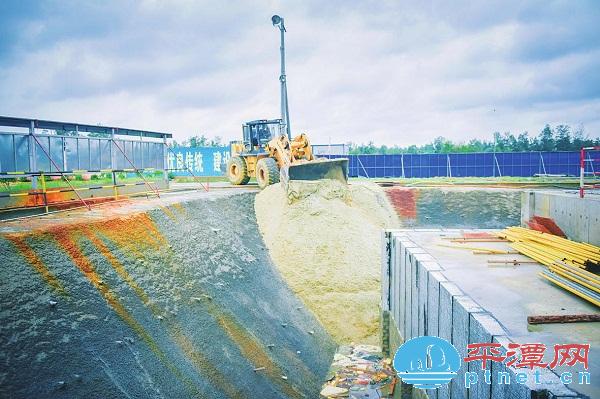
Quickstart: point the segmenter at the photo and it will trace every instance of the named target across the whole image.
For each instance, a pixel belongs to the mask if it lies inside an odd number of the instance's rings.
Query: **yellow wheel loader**
[[[231,183],[235,185],[242,185],[247,184],[251,177],[255,177],[260,188],[285,180],[309,180],[332,179],[347,182],[348,159],[344,158],[330,160],[325,158],[318,159],[313,156],[312,148],[306,134],[300,134],[291,140],[283,131],[285,126],[278,120],[257,120],[243,124],[243,141],[231,143],[231,157],[227,166],[227,175]]]
[[[310,180],[333,179],[347,182],[348,159],[344,158],[330,160],[324,158],[318,159],[313,156],[311,144],[304,133],[292,138],[289,119],[285,65],[284,35],[286,31],[283,18],[276,15],[272,17],[272,24],[280,29],[280,46],[281,68],[280,81],[281,119],[269,120],[257,120],[245,123],[243,127],[243,141],[231,143],[231,157],[227,166],[227,175],[230,182],[235,185],[242,185],[247,184],[251,177],[255,177],[260,188],[264,188],[281,180],[285,183],[289,180]]]

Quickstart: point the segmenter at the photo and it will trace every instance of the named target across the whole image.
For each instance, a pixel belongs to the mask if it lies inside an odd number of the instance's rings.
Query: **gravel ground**
[[[254,213],[254,194],[245,193],[214,199],[195,199],[133,214],[73,225],[65,224],[32,232],[4,233],[0,242],[0,397],[35,398],[168,398],[172,397],[245,398],[317,397],[336,345],[319,323],[294,295],[273,266],[258,230]]]

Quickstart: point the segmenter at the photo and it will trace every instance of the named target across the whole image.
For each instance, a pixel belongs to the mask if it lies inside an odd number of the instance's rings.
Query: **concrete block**
[[[410,267],[408,267],[406,247],[400,246],[399,265],[400,265],[399,274],[399,302],[397,320],[399,328],[399,331],[403,339],[407,338],[406,331],[407,310],[409,298],[407,298],[407,293],[410,297],[410,287],[407,281],[410,281]],[[407,292],[407,286],[409,289]]]
[[[535,369],[540,371],[539,380],[540,384],[535,383],[535,370],[524,368],[505,367],[507,365],[494,363],[492,366],[492,371],[497,370],[504,371],[510,374],[511,385],[499,385],[493,381],[492,386],[491,399],[510,398],[544,398],[559,397],[571,398],[580,397],[577,393],[560,382],[560,377],[549,369]],[[505,352],[511,340],[505,336],[494,336],[493,341],[501,344]],[[527,382],[523,384],[514,383],[517,373],[525,373],[528,377]]]
[[[410,320],[410,335],[406,335],[412,338],[418,336],[418,319],[419,315],[418,310],[418,299],[419,295],[418,290],[418,272],[417,261],[414,254],[409,256],[410,260],[411,274],[410,286],[411,292],[411,317],[407,320],[407,324]]]
[[[399,237],[399,239],[403,247],[408,248],[418,248],[419,246],[410,239],[410,238],[406,236],[404,237]]]
[[[492,343],[494,337],[507,335],[504,329],[500,324],[493,316],[487,313],[470,313],[469,338],[469,343]],[[476,372],[479,377],[479,383],[470,389],[468,392],[468,398],[487,399],[491,398],[491,386],[483,382],[484,378],[481,361],[476,362],[470,362],[464,365],[469,372]],[[487,371],[492,369],[491,361],[488,361],[485,366]],[[497,383],[494,373],[491,377],[492,384]]]
[[[415,258],[418,262],[434,262],[435,260],[430,254],[426,252],[422,253],[423,252],[418,252],[411,250]]]
[[[453,283],[446,281],[441,281],[439,285],[440,289],[439,294],[440,298],[439,307],[439,337],[448,340],[450,343],[452,339],[452,316],[453,298],[456,296],[463,295],[463,292]]]
[[[498,380],[496,377],[490,387],[490,397],[493,399],[501,399],[508,398],[509,396],[510,385],[502,384],[498,384]],[[492,376],[498,376],[499,371],[503,373],[508,372],[506,367],[504,363],[498,362],[492,362],[490,370],[491,370]]]
[[[471,313],[483,312],[483,309],[476,304],[470,297],[464,295],[453,297],[452,316],[452,343],[456,348],[463,359],[467,354],[467,346],[469,342],[469,337],[470,319]],[[452,399],[467,399],[468,395],[466,387],[464,385],[464,376],[466,371],[466,367],[461,367],[456,376],[450,383],[451,395]]]
[[[418,303],[417,307],[418,311],[418,318],[417,322],[418,328],[418,336],[422,336],[427,335],[426,328],[427,315],[428,311],[427,307],[428,299],[428,274],[427,270],[424,266],[424,262],[417,262],[417,276],[418,298]]]
[[[440,264],[436,261],[435,260],[433,261],[425,261],[421,262],[428,273],[434,271],[439,271],[443,270],[443,269]]]
[[[404,337],[406,341],[412,337],[412,285],[413,279],[412,258],[411,254],[407,252],[404,259],[405,267],[405,304],[404,309],[405,313],[404,322],[404,330],[405,334]]]
[[[390,255],[390,260],[392,264],[390,268],[390,309],[396,321],[400,319],[400,310],[403,305],[402,300],[400,297],[400,288],[402,275],[400,253],[401,242],[396,238],[394,238],[392,252]]]
[[[427,289],[428,293],[427,298],[427,317],[425,326],[426,334],[424,335],[435,336],[439,336],[439,320],[440,298],[440,281],[446,281],[445,277],[440,272],[428,272],[428,278]]]
[[[453,298],[463,294],[461,290],[453,283],[446,281],[439,281],[439,315],[438,319],[439,323],[439,337],[445,339],[450,342],[452,342],[452,325],[453,321],[452,316]],[[446,385],[438,388],[438,399],[446,399],[450,398],[450,385]]]

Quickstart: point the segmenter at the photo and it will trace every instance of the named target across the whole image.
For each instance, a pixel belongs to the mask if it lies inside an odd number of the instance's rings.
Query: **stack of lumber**
[[[598,273],[600,269],[600,247],[585,243],[580,243],[550,234],[519,227],[509,227],[499,233],[499,237],[508,240],[512,248],[548,267],[548,269],[541,272],[540,276],[594,304],[600,307],[600,277]]]

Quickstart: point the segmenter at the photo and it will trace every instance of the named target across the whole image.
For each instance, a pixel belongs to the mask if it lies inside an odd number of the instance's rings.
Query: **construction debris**
[[[581,314],[579,315],[548,315],[532,316],[528,316],[527,319],[528,324],[544,324],[563,323],[586,322],[600,322],[600,314]]]
[[[530,229],[566,238],[565,234],[555,222],[553,219],[539,216],[533,216],[527,223]]]
[[[525,255],[548,267],[548,270],[541,271],[540,276],[584,299],[600,307],[600,277],[598,273],[600,269],[600,247],[585,243],[581,243],[566,239],[555,235],[518,227],[510,227],[499,233],[499,237],[510,241],[510,246]]]
[[[369,345],[357,345],[355,346],[341,346],[336,354],[328,375],[328,379],[321,392],[321,398],[337,398],[346,397],[359,399],[376,398],[391,398],[397,381],[396,374],[391,366],[391,360],[382,358],[380,347]]]

